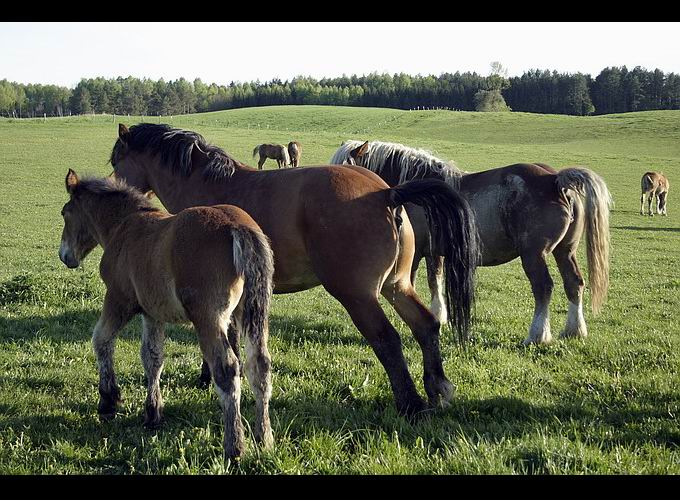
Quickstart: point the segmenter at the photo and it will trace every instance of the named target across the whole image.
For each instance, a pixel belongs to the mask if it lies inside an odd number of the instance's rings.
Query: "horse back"
[[[183,322],[191,319],[190,311],[195,304],[227,303],[229,294],[224,293],[236,283],[243,280],[237,275],[233,262],[234,253],[232,230],[244,227],[259,229],[250,216],[241,209],[225,205],[187,208],[176,215],[162,217],[143,214],[130,218],[117,234],[114,242],[107,247],[102,258],[102,277],[111,293],[120,293],[123,299],[136,302],[141,310],[162,321],[169,322]]]

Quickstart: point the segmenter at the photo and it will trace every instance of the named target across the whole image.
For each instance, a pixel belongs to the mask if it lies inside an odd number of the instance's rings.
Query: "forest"
[[[317,79],[301,76],[285,81],[275,79],[265,82],[232,82],[228,85],[208,84],[198,79],[191,81],[181,78],[171,81],[131,77],[105,78],[84,78],[73,88],[47,84],[26,84],[0,80],[0,115],[18,118],[98,113],[162,116],[260,106],[305,104],[409,109],[436,108],[469,111],[497,111],[506,110],[547,114],[592,115],[663,109],[680,109],[680,75],[636,67],[631,70],[624,67],[606,67],[594,78],[588,74],[572,74],[546,70],[530,70],[518,77],[507,77],[501,74],[482,75],[468,72],[445,73],[438,75],[378,74]]]

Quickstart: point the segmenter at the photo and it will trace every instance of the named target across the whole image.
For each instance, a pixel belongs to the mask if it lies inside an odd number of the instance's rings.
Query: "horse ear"
[[[66,189],[69,194],[73,194],[78,183],[79,183],[79,179],[75,171],[69,168],[65,181]]]
[[[130,133],[128,128],[123,124],[119,122],[118,132],[119,138],[123,144],[127,145],[127,140]]]
[[[354,149],[350,152],[350,156],[356,160],[357,159],[366,154],[368,150],[369,141],[366,141],[360,146]]]

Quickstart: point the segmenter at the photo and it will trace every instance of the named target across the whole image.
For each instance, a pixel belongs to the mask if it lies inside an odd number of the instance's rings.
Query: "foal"
[[[667,196],[669,189],[669,182],[663,173],[657,172],[647,172],[642,176],[641,185],[640,214],[645,216],[644,207],[644,202],[646,195],[648,198],[648,211],[650,216],[653,216],[652,204],[655,197],[657,201],[657,213],[666,216],[667,212],[666,206]]]
[[[98,413],[103,420],[114,418],[121,394],[114,375],[113,358],[115,335],[137,314],[142,314],[143,324],[141,355],[148,383],[144,425],[151,428],[161,424],[163,403],[160,388],[160,378],[163,365],[164,323],[192,322],[195,327],[203,357],[208,362],[223,411],[225,458],[240,458],[245,446],[240,410],[240,368],[236,352],[239,345],[230,345],[225,334],[232,318],[247,340],[245,370],[255,396],[257,410],[255,438],[267,448],[273,444],[268,408],[271,395],[271,361],[267,346],[269,308],[273,284],[273,256],[267,239],[250,216],[239,208],[229,205],[189,208],[173,216],[155,206],[140,192],[113,178],[80,180],[75,172],[69,169],[65,187],[71,198],[61,211],[65,222],[59,253],[60,258],[67,267],[74,268],[100,243],[104,250],[100,265],[100,274],[107,287],[101,316],[95,327],[92,340],[100,372]]]

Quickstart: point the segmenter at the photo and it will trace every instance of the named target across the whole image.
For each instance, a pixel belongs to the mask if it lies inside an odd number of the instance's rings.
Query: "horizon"
[[[277,38],[273,49],[271,39],[281,33],[276,23],[32,23],[0,23],[0,44],[7,49],[0,53],[1,78],[22,84],[54,85],[74,89],[81,80],[100,77],[107,79],[132,77],[141,79],[173,81],[183,78],[191,82],[198,78],[206,84],[228,85],[233,82],[269,82],[273,80],[289,81],[300,76],[315,79],[402,73],[423,76],[470,72],[487,77],[492,61],[499,61],[513,78],[534,69],[573,74],[580,73],[594,77],[607,67],[658,69],[666,73],[680,73],[680,62],[674,53],[680,31],[680,23],[354,23],[286,23],[286,34],[293,30],[298,36]],[[235,51],[229,41],[257,33],[259,38],[251,37]],[[328,37],[328,31],[348,32],[355,28],[359,35]]]

